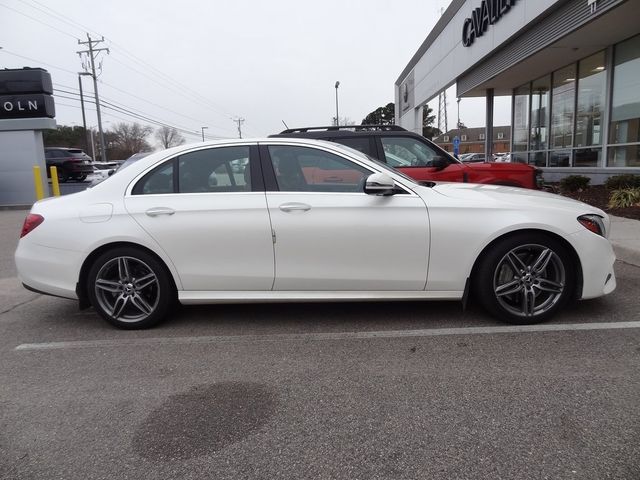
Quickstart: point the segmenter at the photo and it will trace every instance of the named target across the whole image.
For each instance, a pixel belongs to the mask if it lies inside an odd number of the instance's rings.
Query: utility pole
[[[91,75],[93,79],[98,125],[100,137],[100,148],[102,160],[103,162],[107,162],[106,147],[102,125],[101,114],[96,74],[95,69],[95,61],[99,53],[103,51],[109,52],[109,48],[94,48],[94,46],[104,42],[104,37],[99,40],[92,40],[90,35],[87,33],[88,41],[84,42],[78,40],[78,44],[84,45],[88,45],[88,50],[80,51],[77,52],[80,57],[84,54],[88,55],[90,61]]]
[[[238,127],[239,138],[242,139],[242,133],[241,126],[243,122],[244,124],[245,119],[243,118],[238,118],[234,120],[238,125],[237,129]]]

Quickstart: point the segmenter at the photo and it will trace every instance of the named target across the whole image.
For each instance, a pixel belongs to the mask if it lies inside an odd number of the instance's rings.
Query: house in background
[[[456,136],[460,139],[459,153],[460,155],[468,153],[485,153],[486,131],[485,127],[475,127],[473,128],[467,128],[453,129],[443,134],[433,138],[432,141],[448,152],[453,153],[453,141]],[[510,151],[511,135],[511,126],[495,126],[493,129],[493,153],[505,153]]]

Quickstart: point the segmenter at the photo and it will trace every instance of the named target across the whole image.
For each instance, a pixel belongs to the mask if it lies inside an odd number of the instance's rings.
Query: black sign
[[[35,118],[41,118],[46,117],[51,118],[55,118],[55,107],[53,98],[49,95],[40,93],[41,94],[5,95],[0,95],[0,119]]]
[[[463,45],[467,47],[471,46],[477,37],[482,36],[488,29],[490,25],[494,25],[516,3],[516,0],[483,0],[480,7],[474,9],[470,18],[466,18],[463,25],[462,37]]]
[[[21,69],[8,69],[0,70],[0,95],[11,94],[40,93],[53,94],[52,83],[50,74],[46,70],[39,68],[23,68]]]

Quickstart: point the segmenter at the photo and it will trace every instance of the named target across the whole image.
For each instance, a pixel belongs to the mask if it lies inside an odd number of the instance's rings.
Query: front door
[[[318,148],[284,145],[271,145],[261,149],[264,169],[270,168],[276,180],[276,191],[267,191],[267,202],[275,237],[276,276],[274,291],[419,291],[425,289],[429,247],[429,229],[427,208],[421,198],[409,191],[391,196],[366,195],[363,191],[364,180],[372,171],[352,160]]]

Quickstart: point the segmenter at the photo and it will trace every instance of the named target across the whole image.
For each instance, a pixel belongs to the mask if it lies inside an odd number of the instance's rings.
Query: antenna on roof
[[[287,129],[289,129],[288,125],[283,121],[285,120],[281,120],[284,125],[286,128]]]

